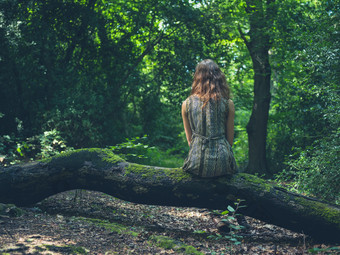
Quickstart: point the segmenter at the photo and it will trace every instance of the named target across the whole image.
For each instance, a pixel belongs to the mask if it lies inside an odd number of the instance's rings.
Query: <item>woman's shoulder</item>
[[[202,100],[196,95],[191,95],[185,99],[182,104],[182,109],[186,111],[190,110],[190,109],[194,108],[202,103]]]
[[[185,105],[189,102],[190,98],[189,100],[190,97],[190,96],[186,98],[182,103],[182,108],[184,106],[185,108]]]
[[[185,111],[185,113],[188,109],[189,101],[190,103],[190,98],[191,96],[187,97],[182,103],[182,111]]]
[[[190,96],[186,98],[183,102],[183,104],[186,104],[198,99],[201,99],[196,95],[190,95]]]

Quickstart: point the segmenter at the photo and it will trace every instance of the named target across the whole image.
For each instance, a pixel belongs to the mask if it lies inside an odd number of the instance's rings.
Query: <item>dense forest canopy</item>
[[[148,136],[145,147],[155,146],[185,158],[188,149],[185,143],[180,112],[181,102],[189,95],[194,68],[199,61],[206,58],[214,59],[225,72],[232,91],[236,112],[234,152],[240,168],[252,173],[275,175],[284,182],[293,180],[291,188],[317,195],[335,202],[339,202],[339,175],[337,167],[339,163],[339,55],[339,0],[245,0],[239,1],[217,0],[206,1],[184,0],[137,0],[133,1],[117,0],[3,0],[0,4],[0,83],[1,89],[0,112],[0,152],[2,160],[25,159],[33,158],[38,153],[39,157],[49,156],[58,150],[65,150],[66,146],[75,148],[111,146],[131,138]]]

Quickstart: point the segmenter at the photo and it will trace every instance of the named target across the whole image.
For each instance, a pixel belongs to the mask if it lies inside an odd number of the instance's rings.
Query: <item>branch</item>
[[[164,35],[162,34],[158,37],[148,45],[142,54],[137,58],[135,62],[126,72],[126,73],[121,82],[121,84],[125,84],[127,80],[131,74],[141,61],[143,60],[145,56],[151,52],[154,48],[164,37]]]
[[[246,39],[245,35],[242,30],[240,26],[240,24],[238,24],[237,27],[241,37],[245,43],[249,51],[250,51],[251,46],[251,42],[249,42],[247,38]]]

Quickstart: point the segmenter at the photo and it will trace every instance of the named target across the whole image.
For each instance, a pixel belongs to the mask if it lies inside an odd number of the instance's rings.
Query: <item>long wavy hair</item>
[[[204,103],[202,108],[204,108],[211,98],[216,101],[222,98],[230,99],[230,89],[227,82],[224,74],[219,67],[212,59],[207,59],[200,62],[196,67],[196,68],[192,85],[191,95],[196,95],[202,99]]]

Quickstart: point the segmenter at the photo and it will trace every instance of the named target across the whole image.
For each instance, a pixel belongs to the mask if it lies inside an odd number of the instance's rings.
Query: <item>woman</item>
[[[215,177],[234,174],[237,170],[237,166],[233,154],[231,147],[233,144],[235,107],[233,102],[230,98],[230,91],[225,76],[216,63],[210,59],[206,59],[199,63],[196,68],[190,96],[182,103],[182,117],[187,140],[190,147],[188,156],[184,163],[183,169],[196,175],[203,177]],[[220,231],[230,231],[229,224],[222,222],[220,218],[215,216],[211,216]],[[247,229],[251,228],[242,214],[236,217],[239,224]]]
[[[233,143],[234,129],[234,117],[235,113],[234,104],[230,97],[230,91],[225,76],[216,63],[210,59],[206,59],[199,63],[196,68],[192,86],[191,95],[182,103],[182,117],[187,140],[190,147],[188,156],[184,163],[183,169],[189,172],[202,177],[215,177],[234,174],[237,168],[231,147]]]

